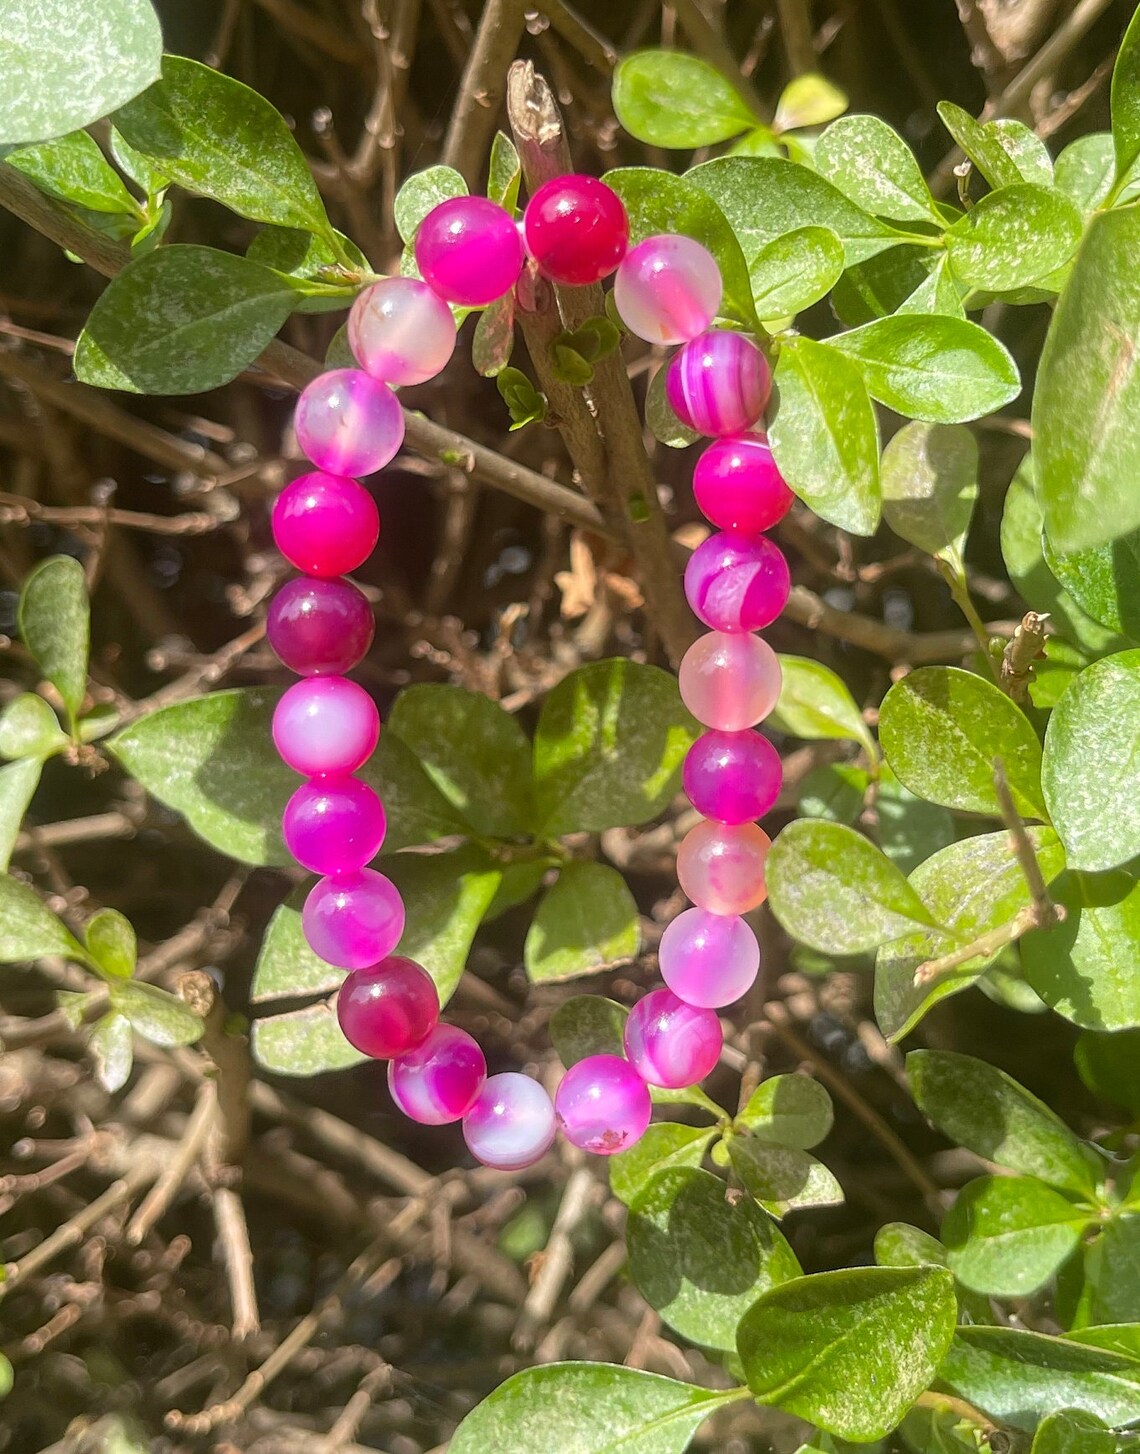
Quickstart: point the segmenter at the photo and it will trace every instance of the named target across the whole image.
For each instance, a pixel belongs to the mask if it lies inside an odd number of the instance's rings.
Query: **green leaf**
[[[629,1011],[615,1002],[598,995],[580,995],[568,999],[556,1009],[550,1020],[550,1036],[552,1045],[566,1069],[589,1056],[599,1054],[624,1055],[624,1027]]]
[[[809,1076],[800,1074],[784,1074],[769,1077],[758,1086],[736,1118],[736,1124],[745,1126],[757,1140],[784,1147],[805,1150],[815,1146],[827,1136],[832,1127],[833,1109],[830,1096],[823,1086]]]
[[[875,1235],[874,1250],[877,1264],[881,1266],[910,1267],[930,1265],[947,1266],[947,1251],[938,1239],[923,1231],[906,1223],[892,1222],[881,1227]]]
[[[927,186],[913,153],[896,131],[878,117],[867,115],[852,115],[835,120],[819,138],[814,155],[817,170],[851,200],[871,215],[894,220],[907,220],[940,224]]]
[[[976,323],[943,316],[912,314],[880,319],[829,340],[824,347],[842,352],[860,366],[867,389],[874,398],[908,417],[952,424],[991,413],[1018,396],[1021,387],[1016,365],[1003,345]]]
[[[1037,480],[1048,536],[1055,551],[1069,553],[1105,543],[1140,527],[1140,494],[1134,486],[1140,470],[1140,275],[1134,263],[1140,251],[1140,208],[1133,206],[1095,215],[1087,228],[1069,279],[1057,303],[1040,362],[1032,416]]]
[[[947,257],[941,256],[924,280],[893,310],[902,314],[938,314],[963,319],[965,314],[960,290],[950,271]]]
[[[140,215],[140,207],[108,162],[92,137],[82,130],[28,148],[20,148],[4,157],[6,162],[29,178],[45,194],[93,211],[110,214]]]
[[[170,178],[127,142],[115,126],[108,126],[108,149],[117,166],[153,202],[169,185]]]
[[[282,998],[300,998],[308,995],[325,994],[338,988],[344,977],[344,972],[322,960],[309,948],[302,931],[301,912],[308,889],[307,884],[296,891],[273,912],[266,929],[254,969],[250,992],[251,1002],[256,1005]]]
[[[80,7],[71,0],[25,0],[5,6],[0,44],[0,73],[5,79],[0,111],[0,144],[38,141],[65,134],[100,118],[148,86],[160,74],[162,39],[158,19],[149,0],[88,0]]]
[[[878,525],[880,511],[879,444],[878,425],[861,367],[837,351],[803,336],[784,339],[775,370],[774,410],[769,419],[769,435],[775,459],[786,482],[805,503],[826,521],[857,535],[872,535]]]
[[[510,428],[512,432],[530,423],[540,422],[546,417],[548,406],[547,398],[536,388],[522,371],[513,367],[502,367],[496,376],[496,386],[508,409],[512,422]]]
[[[716,144],[756,125],[757,118],[722,73],[698,57],[677,51],[645,50],[632,53],[618,64],[613,77],[612,102],[617,118],[628,133],[639,141],[671,149],[688,149]]]
[[[171,179],[189,190],[212,198],[245,218],[328,235],[332,230],[307,162],[280,113],[257,92],[214,69],[184,57],[168,55],[163,60],[161,80],[116,113],[114,123],[127,142]]]
[[[110,994],[112,1007],[129,1021],[132,1028],[145,1039],[163,1048],[188,1045],[198,1041],[205,1023],[178,997],[156,986],[145,982],[129,980],[112,984]]]
[[[651,1123],[638,1143],[608,1159],[611,1192],[626,1206],[630,1206],[640,1192],[658,1174],[678,1168],[700,1168],[710,1142],[717,1133],[715,1128],[691,1126],[668,1122]]]
[[[944,1221],[942,1231],[951,1269],[966,1287],[984,1294],[1025,1297],[1043,1286],[1078,1245],[1091,1218],[1035,1177],[980,1177],[964,1187]]]
[[[630,1207],[627,1235],[630,1274],[641,1295],[677,1333],[707,1347],[729,1352],[735,1348],[737,1324],[760,1293],[799,1274],[800,1268],[788,1244],[766,1215],[750,1200],[728,1201],[724,1182],[710,1173],[684,1167],[658,1173],[643,1189]]]
[[[560,1454],[683,1454],[698,1426],[718,1407],[741,1396],[739,1390],[718,1393],[653,1374],[623,1367],[579,1362],[530,1367],[506,1380],[463,1419],[448,1445],[451,1454]]]
[[[1112,1034],[1085,1031],[1078,1037],[1074,1058],[1081,1079],[1088,1089],[1140,1115],[1140,1027]]]
[[[1076,1136],[1051,1109],[996,1067],[968,1055],[946,1051],[915,1051],[907,1056],[906,1066],[913,1096],[919,1107],[950,1139],[998,1165],[1083,1197],[1095,1188],[1095,1177]]]
[[[950,1273],[938,1267],[870,1268],[822,1273],[797,1279],[765,1293],[741,1320],[737,1344],[750,1389],[761,1403],[772,1404],[845,1439],[867,1443],[891,1431],[934,1376],[953,1336],[957,1307]]]
[[[1076,249],[1082,234],[1082,219],[1075,205],[1055,189],[1025,184],[1005,187],[986,196],[949,228],[944,236],[951,266],[958,280],[980,290],[997,293],[1012,291],[1041,282],[1067,262]]]
[[[1076,1024],[1091,1030],[1120,1031],[1140,1024],[1140,978],[1136,971],[1137,946],[1140,942],[1140,885],[1135,870],[1119,870],[1098,874],[1066,872],[1051,886],[1050,896],[1067,911],[1065,921],[1049,929],[1035,930],[1022,941],[1022,964],[1029,983],[1047,1004]]]
[[[58,956],[80,963],[86,962],[86,954],[67,928],[43,903],[35,891],[17,879],[4,874],[0,879],[0,963],[30,961],[51,956]]]
[[[871,775],[867,769],[850,763],[826,763],[808,773],[800,784],[798,807],[801,816],[825,818],[830,821],[854,825],[860,817],[871,782]]]
[[[726,1138],[732,1165],[748,1193],[773,1217],[782,1218],[792,1210],[843,1203],[844,1197],[840,1184],[826,1166],[803,1150],[765,1143],[746,1135],[733,1135]]]
[[[843,955],[865,952],[912,930],[914,925],[937,925],[929,910],[899,869],[867,838],[844,824],[802,819],[788,824],[775,840],[765,865],[770,905],[778,921],[793,937],[824,953]]]
[[[348,306],[363,280],[372,273],[369,262],[351,240],[338,232],[335,236],[337,246],[336,251],[327,237],[295,228],[267,226],[259,230],[246,252],[248,259],[291,279],[297,310],[303,312],[341,311]]]
[[[677,789],[682,759],[699,731],[680,699],[675,677],[660,669],[621,658],[587,664],[570,673],[545,697],[534,740],[537,822],[543,836],[642,824],[662,812]]]
[[[533,983],[564,979],[595,972],[635,959],[640,949],[641,936],[637,905],[621,874],[609,865],[592,862],[568,863],[539,904],[526,937],[524,955],[527,973]]]
[[[0,768],[0,873],[6,873],[21,828],[21,824],[38,786],[42,769],[42,760],[37,757],[29,757],[12,762]]]
[[[137,941],[134,929],[126,917],[114,909],[106,908],[97,912],[85,926],[84,938],[89,954],[104,973],[118,979],[130,979],[134,972],[137,956]]]
[[[887,444],[882,457],[883,513],[889,526],[905,541],[932,556],[942,555],[960,562],[978,492],[978,449],[973,434],[963,426],[914,422],[905,425]]]
[[[1116,1434],[1094,1415],[1080,1411],[1063,1410],[1046,1416],[1039,1425],[1032,1444],[1031,1454],[1114,1454],[1118,1447]]]
[[[1114,1425],[1140,1420],[1140,1362],[1115,1352],[1083,1345],[1077,1341],[1034,1332],[998,1327],[960,1327],[938,1373],[940,1381],[991,1416],[1022,1429],[1033,1429],[1041,1418],[1062,1408],[1084,1410]]]
[[[653,375],[646,390],[645,422],[656,440],[670,448],[686,448],[697,442],[702,437],[680,421],[670,405],[666,396],[665,387],[668,370],[661,366]]]
[[[198,245],[167,245],[133,261],[107,286],[91,313],[76,345],[75,371],[84,383],[131,392],[173,395],[208,391],[231,380],[267,346],[295,305],[295,291],[283,277],[251,260]]]
[[[512,140],[501,130],[497,130],[492,141],[488,171],[487,196],[513,213],[516,211],[521,177],[521,161]]]
[[[835,739],[855,741],[863,747],[872,761],[878,759],[877,747],[864,719],[844,682],[836,673],[821,663],[809,658],[780,654],[779,659],[782,676],[780,696],[771,718],[772,726],[778,730],[806,740]]]
[[[1112,188],[1115,172],[1115,156],[1112,136],[1106,132],[1095,132],[1076,138],[1058,156],[1055,167],[1055,181],[1057,188],[1067,196],[1085,216],[1097,209],[1107,198]]]
[[[14,1381],[14,1376],[11,1362],[5,1357],[0,1354],[0,1398],[4,1397],[11,1391]]]
[[[0,714],[0,756],[8,758],[35,758],[41,760],[67,746],[68,738],[60,729],[56,715],[43,699],[32,693],[24,693],[11,700]],[[35,629],[50,629],[42,617]]]
[[[1054,165],[1046,144],[1028,125],[1013,118],[998,118],[985,124],[985,131],[988,137],[993,137],[1012,160],[1021,178],[1025,182],[1048,188],[1054,185]]]
[[[1051,572],[1088,615],[1113,632],[1124,633],[1135,640],[1140,640],[1140,529],[1111,542],[1073,554],[1058,555],[1047,540],[1043,541],[1044,558]]]
[[[919,967],[977,939],[981,935],[1008,923],[1031,902],[1030,890],[1005,830],[953,842],[919,865],[909,879],[936,919],[945,926],[944,932],[917,932],[879,949],[876,965],[874,998],[876,1018],[883,1033],[892,1041],[900,1039],[938,1002],[974,984],[1000,951],[977,955],[927,981],[915,985],[914,976]],[[1051,828],[1029,828],[1028,834],[1047,884],[1064,868],[1064,852]]]
[[[843,248],[836,234],[823,227],[808,226],[796,229],[766,244],[753,259],[749,273],[756,311],[762,319],[779,319],[792,316],[823,298],[835,284],[844,269]]]
[[[483,377],[497,377],[508,365],[513,352],[515,338],[514,329],[515,304],[514,293],[510,292],[483,309],[478,318],[472,340],[472,362],[477,372]]]
[[[1046,734],[1042,777],[1045,799],[1072,868],[1094,871],[1115,867],[1140,854],[1140,800],[1135,793],[1122,791],[1122,785],[1134,782],[1140,753],[1140,648],[1107,657],[1085,669],[1070,686],[1051,715]]]
[[[992,188],[999,189],[1015,186],[1025,180],[1017,163],[1003,142],[1002,133],[990,124],[982,124],[954,103],[944,101],[938,104],[937,111],[950,134]]]
[[[73,728],[86,693],[90,626],[90,611],[83,567],[70,556],[53,556],[37,565],[24,580],[19,602],[18,627],[24,643],[62,699]]]
[[[779,97],[773,124],[774,130],[779,133],[795,129],[821,126],[841,115],[849,104],[845,93],[819,73],[807,72],[792,78]]]
[[[1118,179],[1123,179],[1140,155],[1140,12],[1136,13],[1129,24],[1117,55],[1111,83],[1111,105],[1112,131],[1117,163],[1116,172]]]
[[[847,269],[834,288],[831,299],[832,308],[840,322],[850,328],[899,312],[915,292],[945,260],[945,253],[915,243],[901,243]],[[927,313],[945,311],[928,307],[911,311]],[[961,307],[950,311],[962,316]]]
[[[108,1093],[114,1093],[123,1087],[130,1075],[133,1063],[133,1040],[131,1024],[124,1015],[112,1011],[96,1022],[89,1037],[88,1048],[94,1060],[97,1078]]]
[[[1047,819],[1041,788],[1041,747],[1025,714],[990,681],[958,668],[926,667],[911,673],[889,690],[880,708],[879,731],[881,746],[894,773],[912,792],[946,807],[1000,816],[1001,809],[994,785],[994,760],[1001,759],[1015,806],[1024,817]]]
[[[397,697],[387,723],[387,732],[400,738],[415,755],[434,785],[465,822],[485,836],[505,838],[529,832],[534,817],[530,743],[518,722],[497,703],[480,694],[447,684],[419,684],[405,688]]]
[[[257,1064],[268,1072],[290,1076],[309,1076],[347,1068],[361,1063],[367,1058],[353,1047],[344,1037],[331,1004],[323,1002],[294,1011],[255,1020],[251,1032],[252,1054]]]
[[[1140,1316],[1140,1216],[1133,1212],[1129,1214],[1118,1213],[1111,1218],[1101,1234],[1087,1249],[1088,1278],[1092,1292],[1090,1314],[1097,1323],[1131,1324],[1129,1331],[1132,1338],[1131,1356],[1140,1358],[1139,1326],[1133,1322]]]
[[[880,847],[890,860],[905,873],[909,874],[929,857],[955,840],[955,825],[951,811],[916,796],[903,786],[887,766],[882,764],[879,771],[878,787],[874,800],[874,809],[877,819],[876,833]]]
[[[401,238],[407,246],[413,243],[417,229],[427,214],[443,201],[468,194],[468,188],[461,175],[451,167],[433,166],[408,177],[400,187],[395,199],[395,221]]]

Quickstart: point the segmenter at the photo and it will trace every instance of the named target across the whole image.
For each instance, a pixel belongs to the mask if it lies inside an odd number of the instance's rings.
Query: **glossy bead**
[[[517,281],[524,260],[523,243],[513,219],[505,209],[489,199],[473,196],[451,198],[436,206],[421,223],[414,242],[415,259],[421,275],[431,288],[448,302],[475,307],[487,305],[511,291]]]
[[[718,1017],[713,1011],[690,1006],[668,988],[653,990],[635,1004],[627,1018],[624,1034],[625,1054],[646,1084],[671,1089],[680,1089],[695,1085],[711,1073],[718,1063],[723,1045],[723,1035]]]
[[[641,1138],[651,1119],[652,1105],[648,1088],[631,1064],[619,1056],[599,1053],[579,1061],[566,1072],[555,1095],[555,1110],[559,1126],[566,1138],[579,1149],[601,1155],[613,1155],[633,1145]]]
[[[353,873],[321,879],[308,894],[302,912],[302,927],[305,939],[315,953],[329,964],[348,970],[367,969],[389,956],[396,947],[404,929],[404,906],[395,885],[382,874],[366,868]]]
[[[349,776],[318,777],[305,784],[292,795],[283,814],[283,834],[286,846],[294,859],[312,872],[320,874],[342,874],[356,871],[371,861],[379,851],[386,832],[386,816],[380,799],[372,788],[358,779]]]
[[[305,388],[298,400],[294,417],[294,427],[299,448],[320,469],[339,476],[366,476],[378,470],[395,458],[404,438],[404,421],[401,407],[390,387],[359,369],[340,368],[323,373]]]
[[[765,435],[758,433],[743,433],[716,440],[699,457],[694,471],[693,492],[698,507],[711,523],[722,530],[753,534],[768,530],[785,516],[795,497],[782,478]]]
[[[614,286],[614,302],[621,319],[633,334],[654,344],[676,344],[691,341],[707,329],[719,311],[723,288],[720,270],[711,253],[699,243],[683,235],[660,235],[647,238],[630,250],[618,270]]]
[[[377,708],[368,693],[356,683],[341,677],[310,677],[294,684],[282,696],[275,710],[272,723],[273,738],[280,756],[294,770],[306,776],[353,773],[369,758],[377,745],[380,724]]]
[[[658,951],[660,972],[668,987],[686,1003],[703,1008],[718,1009],[729,1005],[747,992],[756,980],[760,963],[759,944],[750,926],[741,917],[713,914],[699,907],[684,911],[669,923],[663,934]]]
[[[375,619],[366,597],[351,582],[300,577],[286,583],[275,595],[268,609],[266,627],[269,644],[283,664],[299,676],[339,675],[350,670],[366,656],[373,638]]]
[[[586,285],[599,282],[617,268],[628,248],[629,226],[625,209],[616,192],[593,176],[571,174],[556,177],[539,188],[527,205],[524,216],[524,237],[527,250],[542,273],[555,282],[568,285]]]
[[[771,841],[768,835],[754,823],[730,825],[705,820],[693,827],[681,842],[677,857],[677,876],[681,889],[696,906],[720,915],[739,915],[758,907],[767,897],[764,868]]]
[[[391,1059],[407,1053],[425,1040],[438,1023],[440,1005],[434,982],[425,970],[411,959],[391,955],[374,966],[350,972],[337,995],[336,1007],[339,1024],[348,1042],[364,1054],[376,1059]]]
[[[741,731],[754,726],[772,711],[779,697],[781,686],[781,673],[777,655],[766,642],[754,635],[710,632],[697,639],[684,655],[679,670],[679,689],[686,706],[703,725],[725,731]]]
[[[710,330],[683,346],[670,361],[666,378],[666,395],[670,406],[682,423],[702,434],[716,436],[735,434],[748,429],[761,416],[771,389],[771,372],[764,356],[750,340],[733,331]]]
[[[482,1163],[494,1169],[506,1171],[520,1170],[537,1162],[552,1145],[556,1130],[554,1106],[545,1089],[531,1077],[515,1072],[506,1072],[489,1077],[463,1121],[463,1134],[469,1150]]]
[[[711,629],[731,633],[756,631],[770,624],[787,604],[791,583],[787,562],[779,548],[766,537],[719,533],[708,538],[697,547],[687,563],[684,578],[686,596],[696,616]]]
[[[407,1116],[421,1124],[440,1125],[460,1120],[473,1106],[486,1080],[486,1062],[482,1051],[473,1038],[462,1029],[440,1022],[420,1045],[389,1064],[388,1083],[394,1101]]]
[[[375,378],[391,385],[415,385],[439,375],[450,359],[456,343],[456,324],[448,304],[422,280],[403,276],[386,278],[361,291],[350,310],[347,328],[349,346],[360,367]]]
[[[701,735],[687,752],[683,767],[683,788],[694,808],[705,817],[727,824],[739,824],[760,818],[775,805],[782,785],[782,767],[779,755],[768,739],[753,731],[728,732],[708,731]]]
[[[278,494],[272,512],[272,530],[277,547],[290,563],[306,574],[321,578],[334,578],[353,571],[367,559],[377,542],[380,522],[377,507],[371,493],[355,480],[318,471],[299,476]]]

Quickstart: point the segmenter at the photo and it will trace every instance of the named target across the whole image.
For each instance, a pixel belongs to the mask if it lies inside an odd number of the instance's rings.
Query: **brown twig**
[[[1047,615],[1029,611],[1022,619],[1004,650],[1000,666],[999,685],[1017,703],[1027,702],[1034,673],[1034,663],[1045,656],[1046,625]]]
[[[126,1230],[126,1240],[138,1246],[165,1213],[201,1155],[210,1132],[217,1105],[216,1087],[213,1082],[206,1082],[200,1088],[194,1109],[187,1122],[175,1153],[136,1211]]]
[[[810,8],[811,0],[776,0],[782,38],[790,69],[795,76],[814,71],[818,64]]]
[[[482,169],[504,93],[507,68],[517,49],[524,25],[525,5],[522,0],[485,0],[475,37],[452,112],[442,154],[443,163],[458,170],[471,187],[475,185]]]
[[[512,1346],[519,1351],[531,1351],[542,1328],[548,1323],[566,1281],[573,1267],[573,1241],[580,1223],[598,1199],[600,1186],[593,1174],[584,1166],[576,1166],[565,1185],[559,1207],[545,1248],[540,1257],[538,1272],[521,1308],[512,1338]]]

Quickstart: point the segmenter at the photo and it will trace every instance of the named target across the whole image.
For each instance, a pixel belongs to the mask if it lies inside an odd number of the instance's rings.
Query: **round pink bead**
[[[543,274],[557,283],[582,286],[599,282],[613,272],[626,253],[629,235],[628,217],[620,198],[610,187],[592,176],[573,174],[556,177],[539,188],[526,207],[524,218],[525,247]]]
[[[761,416],[771,390],[771,373],[765,357],[751,341],[735,331],[715,330],[704,333],[683,346],[670,361],[666,378],[666,397],[680,421],[699,433],[714,436],[731,435],[747,429]]]
[[[717,915],[698,907],[681,912],[665,929],[659,948],[659,964],[662,977],[671,990],[686,1003],[703,1008],[718,1009],[729,1005],[747,992],[756,980],[760,963],[759,944],[750,926],[741,917]]]
[[[389,1064],[388,1083],[394,1101],[408,1117],[422,1124],[439,1125],[460,1120],[473,1106],[486,1081],[486,1062],[482,1051],[473,1038],[463,1030],[441,1022],[419,1046]]]
[[[684,579],[686,596],[697,617],[712,629],[730,633],[755,631],[767,626],[780,614],[788,600],[791,582],[787,562],[779,548],[764,536],[750,537],[736,534],[718,533],[703,541],[693,553],[686,567]]]
[[[320,469],[339,476],[365,476],[377,471],[393,459],[404,440],[404,421],[401,407],[390,387],[361,370],[344,368],[323,373],[305,388],[298,400],[293,421],[299,449]]]
[[[693,482],[694,497],[699,508],[709,521],[722,530],[735,531],[748,535],[768,530],[784,517],[795,498],[780,474],[765,436],[758,433],[745,433],[717,440],[706,449],[697,461]]]
[[[522,1169],[536,1163],[552,1145],[556,1130],[553,1102],[543,1087],[530,1077],[516,1072],[505,1072],[490,1077],[462,1121],[464,1137],[470,1152],[483,1164],[497,1170],[510,1171]]]
[[[386,817],[381,801],[373,789],[359,779],[347,776],[315,778],[297,790],[290,799],[283,816],[283,834],[286,847],[297,862],[312,872],[331,875],[353,872],[363,867],[377,855],[385,837]]]
[[[723,286],[719,268],[711,253],[696,241],[681,235],[660,235],[647,238],[630,250],[616,273],[613,298],[620,317],[633,334],[654,344],[678,344],[694,339],[708,328],[720,308]]]
[[[300,577],[287,583],[274,596],[267,614],[267,636],[271,647],[285,666],[302,676],[339,675],[350,670],[365,657],[373,639],[374,619],[371,607],[362,593],[351,582]]]
[[[419,225],[414,246],[416,262],[422,278],[443,298],[452,303],[474,307],[485,306],[509,292],[518,280],[524,258],[522,239],[510,214],[495,202],[482,197],[466,196],[450,199],[436,206]]]
[[[456,343],[456,325],[451,311],[444,300],[423,281],[408,277],[389,277],[369,286],[358,295],[349,313],[347,328],[349,346],[360,367],[373,377],[391,385],[415,385],[437,376],[449,362]]]
[[[753,731],[730,732],[710,731],[701,735],[687,753],[683,768],[683,788],[694,808],[706,817],[728,825],[752,821],[766,814],[776,803],[782,784],[782,767],[779,755],[768,739]]]
[[[754,823],[730,825],[706,820],[694,826],[680,843],[677,859],[677,877],[683,892],[696,906],[720,915],[740,915],[762,904],[767,896],[764,868],[771,841],[768,835]]]
[[[723,1045],[723,1035],[718,1017],[712,1010],[694,1007],[683,1001],[668,988],[654,990],[645,996],[631,1009],[624,1031],[624,1044],[627,1058],[647,1084],[670,1089],[687,1088],[703,1080],[717,1066]]]
[[[292,565],[314,577],[333,578],[353,571],[368,558],[377,543],[380,523],[376,504],[370,492],[353,479],[316,471],[300,476],[284,488],[277,497],[272,512],[272,530],[277,547]]]
[[[272,723],[273,738],[279,754],[292,769],[306,776],[353,773],[370,757],[378,742],[380,723],[377,708],[368,693],[356,683],[341,677],[313,677],[297,682],[284,693],[275,710]]]
[[[405,1054],[423,1042],[438,1023],[440,1005],[435,985],[426,971],[412,960],[398,956],[390,956],[372,967],[354,971],[347,976],[337,996],[336,1007],[339,1023],[346,1039],[358,1050],[372,1058],[389,1059]]]
[[[619,1056],[600,1054],[582,1059],[567,1071],[557,1090],[554,1103],[558,1123],[565,1137],[579,1149],[601,1155],[613,1155],[633,1145],[641,1138],[651,1119],[652,1105],[648,1088],[631,1064]]]
[[[375,965],[393,952],[403,932],[405,915],[403,903],[395,886],[386,876],[366,868],[353,873],[321,879],[308,894],[302,912],[302,927],[305,939],[314,953],[331,965],[348,970],[360,970]]]
[[[777,655],[766,642],[754,635],[710,632],[697,639],[684,655],[679,670],[680,694],[687,707],[703,725],[725,731],[741,731],[754,726],[772,711],[779,697],[781,686],[781,673]]]

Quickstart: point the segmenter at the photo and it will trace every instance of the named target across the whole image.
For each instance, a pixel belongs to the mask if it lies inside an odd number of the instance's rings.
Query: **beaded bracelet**
[[[740,333],[712,328],[723,296],[720,271],[708,249],[684,235],[651,236],[630,249],[627,215],[617,193],[595,178],[570,175],[546,183],[530,200],[520,227],[500,205],[481,197],[456,197],[433,208],[418,228],[414,251],[420,278],[392,277],[371,284],[353,302],[347,336],[359,368],[325,372],[302,392],[295,413],[296,442],[315,469],[284,488],[273,509],[273,532],[280,551],[304,575],[284,585],[269,607],[268,640],[283,663],[303,678],[284,692],[273,718],[273,738],[283,761],[307,779],[284,810],[284,840],[295,861],[320,876],[301,914],[305,938],[317,956],[348,973],[337,999],[338,1022],[350,1043],[367,1056],[387,1060],[392,1099],[410,1118],[429,1125],[461,1121],[468,1148],[486,1166],[513,1171],[535,1163],[550,1147],[558,1127],[576,1147],[606,1156],[633,1146],[651,1121],[651,1087],[688,1088],[712,1072],[724,1043],[717,1012],[744,994],[759,973],[759,945],[743,916],[766,898],[764,867],[770,840],[755,821],[774,805],[782,784],[779,754],[754,728],[775,706],[780,688],[779,660],[757,633],[784,608],[791,584],[784,556],[763,534],[783,517],[792,500],[762,432],[751,432],[769,400],[771,374],[761,349]],[[683,424],[716,440],[697,461],[694,499],[717,531],[693,552],[683,579],[689,603],[709,631],[692,645],[679,666],[680,696],[706,730],[687,753],[683,789],[703,819],[679,845],[677,879],[692,904],[665,929],[658,956],[664,983],[632,1008],[625,1027],[625,1056],[594,1054],[569,1068],[552,1100],[534,1079],[512,1071],[488,1077],[485,1056],[470,1034],[441,1022],[437,988],[423,967],[397,954],[405,910],[393,882],[371,867],[385,836],[385,811],[374,790],[354,775],[377,746],[380,718],[370,695],[345,676],[370,649],[374,622],[366,599],[345,576],[363,563],[378,540],[379,517],[371,494],[356,480],[388,465],[402,445],[404,418],[392,387],[424,382],[445,368],[456,343],[452,305],[483,308],[514,288],[528,255],[542,275],[563,286],[595,284],[615,272],[614,303],[628,330],[652,344],[681,345],[667,367],[666,398]]]

